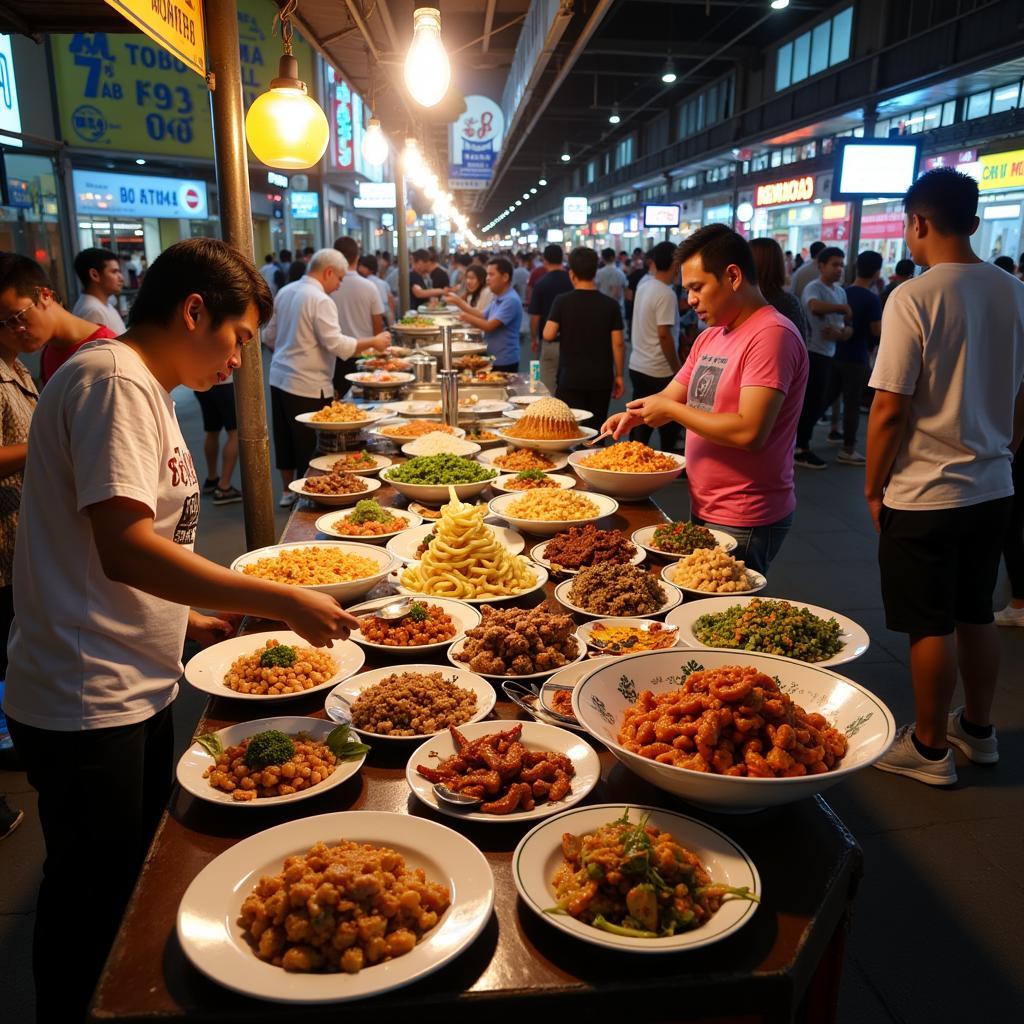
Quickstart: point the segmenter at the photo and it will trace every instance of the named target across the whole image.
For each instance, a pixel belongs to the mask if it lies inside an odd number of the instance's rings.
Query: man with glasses
[[[41,361],[41,375],[44,385],[62,364],[87,342],[117,336],[105,325],[98,325],[73,314],[61,304],[45,273],[38,263],[27,257],[12,254],[4,263],[4,272],[0,280],[0,331],[11,331],[17,336],[19,345],[36,350],[45,345]]]

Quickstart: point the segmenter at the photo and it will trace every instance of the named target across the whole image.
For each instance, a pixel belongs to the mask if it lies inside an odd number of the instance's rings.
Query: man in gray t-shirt
[[[598,291],[619,302],[621,315],[625,320],[625,293],[628,286],[628,280],[623,272],[616,264],[614,250],[607,248],[601,252],[602,266],[598,269],[595,279],[595,285]]]

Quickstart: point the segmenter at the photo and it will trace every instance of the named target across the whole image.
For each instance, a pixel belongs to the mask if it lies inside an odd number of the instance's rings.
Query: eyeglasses
[[[30,305],[25,307],[9,317],[0,321],[0,331],[23,328],[24,326],[24,320],[29,310],[38,305],[39,297],[39,289],[35,289]]]

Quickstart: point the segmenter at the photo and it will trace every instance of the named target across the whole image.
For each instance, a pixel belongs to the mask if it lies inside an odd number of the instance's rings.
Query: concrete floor
[[[866,872],[858,894],[844,973],[839,1020],[844,1024],[917,1024],[1010,1019],[1024,1008],[1024,885],[1021,874],[1024,856],[1024,630],[1000,630],[1004,655],[996,702],[1002,761],[994,767],[975,766],[957,755],[959,784],[945,791],[868,769],[828,793],[829,801],[865,849]],[[851,616],[868,630],[873,645],[867,655],[841,670],[887,701],[899,723],[913,714],[905,637],[885,630],[875,558],[875,537],[862,498],[863,470],[833,464],[826,472],[798,472],[798,508],[795,526],[772,569],[767,593],[822,605]],[[33,793],[21,773],[0,770],[0,791],[26,812],[26,822],[0,846],[0,960],[4,965],[0,1017],[10,1024],[32,1020],[30,952],[34,900],[43,852]],[[196,550],[225,564],[245,548],[240,505],[217,508],[205,501]],[[185,747],[202,705],[201,696],[185,684],[174,708],[179,750]],[[176,396],[181,424],[200,471],[202,436],[198,405],[186,391]],[[674,485],[658,498],[675,518],[689,514],[685,486]],[[779,836],[780,843],[800,842],[800,836]],[[1001,581],[997,602],[1005,597],[1005,581]]]

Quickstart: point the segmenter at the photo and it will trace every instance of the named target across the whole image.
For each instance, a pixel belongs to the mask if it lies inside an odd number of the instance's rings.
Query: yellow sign
[[[205,50],[205,39],[202,0],[106,0],[107,4],[115,9],[173,56],[205,78],[206,71]]]
[[[979,176],[979,191],[992,191],[1024,187],[1024,149],[1003,153],[983,155],[978,158]]]
[[[80,33],[49,35],[56,86],[62,138],[72,146],[143,156],[156,155],[212,159],[213,150],[209,92],[204,81],[193,75],[192,68],[142,35],[122,33]],[[272,0],[238,0],[242,92],[246,109],[277,75],[281,44],[271,33],[276,6]],[[302,78],[313,87],[312,51],[296,31],[293,43]]]

